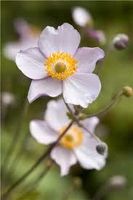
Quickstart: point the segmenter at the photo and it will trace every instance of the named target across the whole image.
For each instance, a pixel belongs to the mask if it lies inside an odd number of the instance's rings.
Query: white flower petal
[[[36,48],[31,48],[24,51],[19,51],[21,52],[17,53],[16,59],[16,63],[19,69],[28,77],[32,79],[41,79],[47,76],[47,74],[44,67],[44,62],[45,58],[44,57],[41,53],[38,48],[34,47]]]
[[[76,51],[79,45],[80,41],[80,36],[77,30],[74,29],[70,24],[66,23],[64,23],[64,24],[58,27],[58,29],[52,28],[54,27],[47,26],[42,32],[40,36],[39,43],[39,47],[41,52],[42,51],[44,55],[48,57],[49,56],[54,52],[60,51],[62,52],[69,53],[73,55]]]
[[[83,47],[84,48],[79,48],[76,53],[75,56],[75,57],[78,62],[78,72],[85,73],[89,72],[90,73],[94,71],[95,67],[97,61],[103,58],[104,58],[104,52],[101,48],[97,47],[93,48]]]
[[[69,123],[71,121],[68,118],[66,113],[69,111],[67,110],[66,106],[62,100],[57,100],[59,101],[50,101],[47,106],[47,109],[45,114],[45,118],[47,122],[53,129],[58,131],[63,127]]]
[[[51,153],[51,158],[60,166],[61,170],[61,176],[67,175],[69,172],[70,167],[75,164],[76,164],[77,160],[76,157],[71,150],[65,149],[59,146],[58,146],[54,148]]]
[[[52,143],[56,141],[58,137],[58,134],[50,128],[46,122],[41,120],[32,120],[30,123],[30,130],[31,134],[37,141],[38,142],[42,144],[48,144]]]
[[[75,7],[72,12],[72,16],[75,23],[80,26],[83,27],[90,23],[91,23],[92,19],[91,14],[85,9],[81,7]]]
[[[82,144],[78,147],[74,149],[74,151],[81,166],[86,169],[95,169],[99,170],[104,167],[105,163],[106,163],[107,151],[107,145],[101,141],[99,139],[99,142],[93,137],[89,135],[89,133],[84,131],[84,140]],[[103,155],[97,152],[96,147],[100,144],[104,145],[105,149],[105,153],[104,151]]]
[[[62,82],[54,79],[48,78],[44,78],[46,79],[38,80],[33,80],[31,83],[28,94],[28,99],[30,103],[34,101],[36,99],[41,96],[47,95],[51,97],[55,97],[61,94],[62,92]]]
[[[81,122],[85,128],[86,127],[91,133],[94,133],[96,127],[99,122],[99,119],[96,117],[92,117],[87,119],[81,121]]]
[[[101,89],[101,84],[99,79],[97,75],[93,74],[78,73],[64,81],[63,84],[63,95],[66,102],[69,103],[76,105],[79,105],[83,107],[87,107],[88,105],[89,104],[93,102],[97,97],[98,96]]]

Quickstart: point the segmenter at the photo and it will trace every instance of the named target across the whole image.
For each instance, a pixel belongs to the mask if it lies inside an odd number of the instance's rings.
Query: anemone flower
[[[95,68],[96,62],[104,57],[104,53],[103,50],[97,47],[91,48],[86,47],[78,48],[80,41],[80,36],[77,30],[75,30],[69,23],[64,23],[63,25],[59,26],[57,30],[52,27],[48,26],[43,30],[40,36],[38,43],[38,47],[28,49],[24,51],[19,52],[16,57],[16,63],[18,67],[25,75],[31,79],[33,79],[30,86],[28,94],[28,99],[30,103],[36,99],[41,96],[46,95],[53,97],[63,94],[64,100],[68,103],[83,106],[81,107],[86,107],[96,99],[100,92],[101,88],[101,84],[99,78],[96,74],[92,73]]]
[[[105,161],[107,156],[107,148],[106,144],[101,141],[97,136],[94,137],[95,128],[99,121],[98,117],[92,117],[82,121],[81,123],[83,127],[79,126],[75,123],[74,123],[53,149],[51,152],[51,158],[60,166],[61,170],[61,176],[68,175],[70,167],[78,162],[83,168],[88,169],[93,169],[100,170],[105,165]],[[58,138],[63,132],[70,122],[70,120],[67,115],[68,110],[67,110],[66,106],[62,100],[55,101],[53,100],[48,103],[46,112],[43,120],[32,120],[30,123],[30,131],[32,135],[39,143],[47,145],[55,142]],[[104,151],[98,151],[98,150],[101,145],[104,147]]]

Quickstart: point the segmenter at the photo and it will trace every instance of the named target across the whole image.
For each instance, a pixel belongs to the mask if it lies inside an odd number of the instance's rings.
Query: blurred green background
[[[54,166],[40,183],[38,187],[36,187],[28,193],[20,198],[18,197],[26,187],[32,184],[37,175],[46,167],[47,162],[43,163],[39,167],[22,185],[15,190],[10,199],[37,200],[86,200],[95,195],[97,191],[101,191],[101,199],[110,200],[133,200],[133,98],[129,98],[123,97],[121,101],[111,110],[108,113],[105,117],[101,119],[101,125],[97,127],[97,132],[100,136],[109,146],[109,154],[107,164],[103,170],[99,171],[92,170],[90,171],[84,170],[77,166],[73,167],[69,176],[61,178],[58,167]],[[1,37],[2,49],[7,42],[18,40],[18,36],[15,31],[13,25],[13,21],[17,18],[23,18],[31,24],[38,27],[41,30],[48,25],[56,27],[64,22],[69,22],[77,29],[82,32],[78,26],[72,21],[71,11],[74,6],[81,6],[89,10],[93,17],[96,29],[101,29],[105,32],[107,39],[107,44],[101,47],[107,52],[109,44],[111,44],[112,38],[118,33],[125,33],[129,36],[130,40],[128,48],[122,51],[113,50],[107,53],[99,74],[102,84],[102,91],[97,101],[88,108],[88,112],[97,111],[107,105],[113,95],[120,90],[123,86],[128,85],[133,86],[133,2],[127,1],[106,1],[93,1],[37,1],[2,1],[2,28]],[[15,104],[5,108],[3,103],[2,122],[2,141],[1,145],[2,153],[2,163],[8,153],[8,158],[5,163],[3,174],[4,183],[3,184],[3,190],[23,174],[42,153],[44,148],[43,145],[37,144],[32,138],[28,129],[28,124],[31,119],[43,117],[43,113],[49,98],[41,98],[30,105],[26,119],[20,127],[21,134],[14,141],[16,148],[13,149],[13,153],[8,151],[11,142],[23,110],[23,106],[30,82],[17,68],[15,62],[6,59],[2,53],[2,82],[2,92],[10,92],[14,94],[15,98]],[[109,178],[116,175],[121,175],[125,177],[127,181],[126,186],[120,189],[111,189],[109,192],[104,185],[109,182]],[[84,36],[81,42],[81,46],[98,46],[96,42],[92,41]],[[74,178],[78,176],[82,181],[82,186],[76,188],[72,190]]]

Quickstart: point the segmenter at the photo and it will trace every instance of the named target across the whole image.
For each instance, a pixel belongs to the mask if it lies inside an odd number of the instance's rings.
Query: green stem
[[[22,130],[22,126],[23,122],[28,110],[29,104],[27,100],[27,97],[24,102],[24,104],[21,115],[19,119],[17,124],[16,129],[12,138],[12,140],[7,151],[4,161],[3,160],[2,171],[3,171],[7,172],[8,170],[7,166],[8,168],[9,166],[10,160],[12,156],[10,155],[14,152],[14,148],[15,149]],[[6,169],[7,167],[7,171]]]
[[[51,145],[47,150],[48,151],[44,152],[42,156],[40,156],[40,158],[33,164],[29,170],[14,183],[12,183],[14,184],[10,186],[6,192],[2,195],[3,199],[4,200],[6,200],[10,193],[24,181],[37,167],[43,160],[47,158],[50,153],[53,149],[58,143],[61,139],[66,133],[68,130],[72,125],[74,121],[71,121],[67,127],[64,131],[59,137],[56,142]]]
[[[65,101],[63,98],[65,104],[73,119],[77,124],[78,126],[83,128],[85,130],[93,137],[99,142],[100,142],[100,139],[95,136],[88,128],[84,127],[82,123],[80,123],[80,119],[79,121],[78,117],[75,116],[75,115],[69,106]]]
[[[43,170],[34,182],[31,183],[33,184],[28,184],[26,188],[26,190],[25,188],[23,193],[21,193],[21,195],[19,197],[18,196],[16,200],[18,200],[23,197],[30,192],[36,187],[36,189],[39,185],[41,180],[44,179],[47,174],[53,165],[53,161],[51,161],[51,164],[46,167],[45,170]]]
[[[119,102],[121,95],[122,97],[122,92],[121,90],[118,94],[113,97],[108,105],[99,111],[95,113],[87,115],[81,117],[80,120],[83,120],[87,118],[94,117],[95,116],[100,117],[108,112],[115,104]]]

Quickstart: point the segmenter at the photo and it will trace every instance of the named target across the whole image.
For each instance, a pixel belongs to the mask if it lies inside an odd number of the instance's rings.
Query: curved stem
[[[53,161],[51,161],[51,164],[46,167],[45,170],[43,170],[37,178],[32,184],[32,185],[29,186],[29,184],[26,188],[26,189],[27,190],[22,193],[21,194],[19,197],[18,196],[16,200],[21,198],[31,191],[32,191],[35,186],[38,187],[38,185],[39,185],[41,180],[44,179],[44,178],[47,174],[53,165]]]
[[[78,126],[83,128],[85,130],[93,137],[99,142],[100,142],[100,139],[95,136],[88,128],[84,127],[82,123],[81,124],[78,118],[77,118],[69,106],[65,101],[63,97],[63,100],[68,110],[72,116],[74,121],[76,122]]]
[[[26,96],[26,100],[25,100],[21,115],[17,124],[16,130],[15,131],[11,142],[7,151],[7,153],[3,162],[4,167],[5,166],[8,166],[8,159],[9,155],[11,158],[11,155],[16,146],[17,142],[19,138],[19,136],[21,132],[21,128],[23,121],[23,120],[25,117],[27,113],[29,104],[27,100],[27,98]],[[15,140],[15,144],[14,142]]]
[[[8,189],[3,195],[3,200],[7,198],[12,191],[17,187],[31,174],[44,159],[47,158],[47,157],[55,146],[56,146],[61,139],[72,125],[74,121],[71,121],[67,127],[64,131],[59,137],[56,142],[51,145],[47,150],[47,151],[43,153],[40,157],[32,166],[26,173],[22,176],[10,187]]]
[[[121,95],[122,97],[122,91],[121,91],[113,97],[110,102],[106,107],[95,113],[88,115],[85,116],[80,118],[80,120],[83,120],[87,118],[96,116],[100,117],[105,114],[117,103],[118,103],[118,100],[119,102]]]

